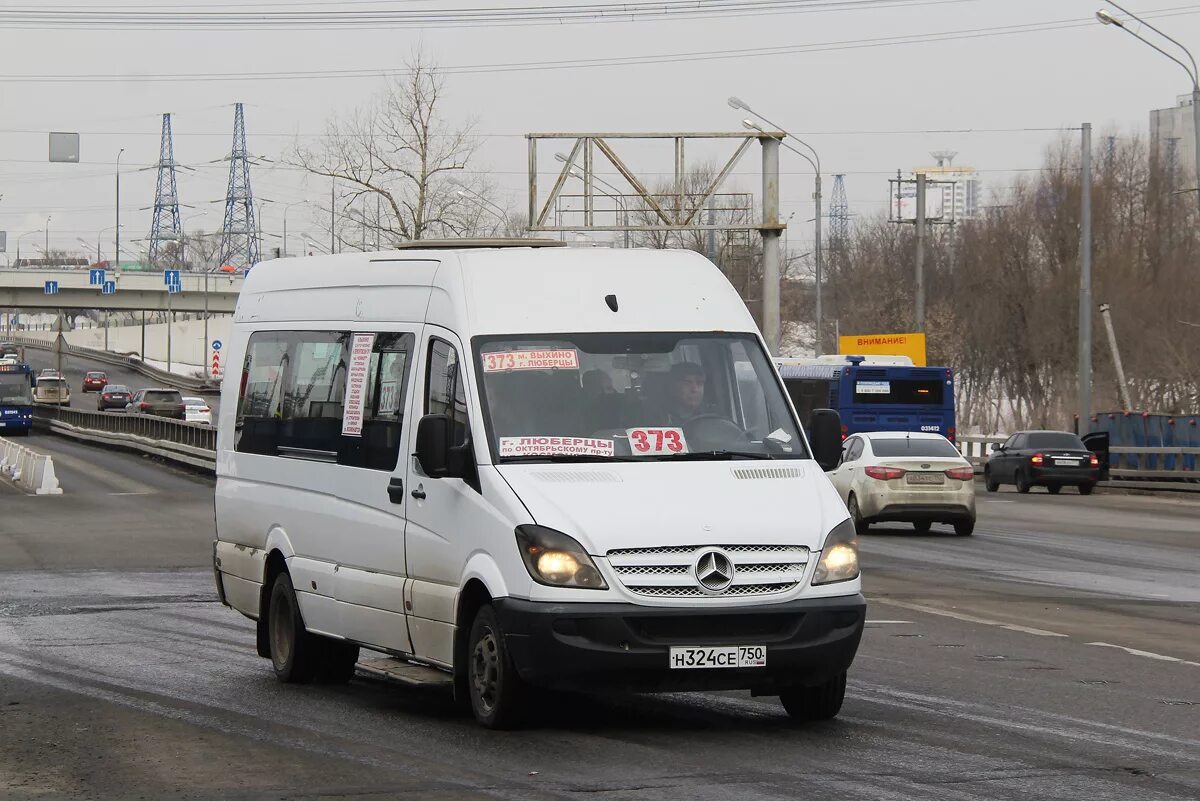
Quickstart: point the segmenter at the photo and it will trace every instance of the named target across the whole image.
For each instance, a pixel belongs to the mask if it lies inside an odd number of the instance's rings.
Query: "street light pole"
[[[42,232],[40,229],[20,234],[17,239],[17,247],[16,256],[17,264],[19,267],[20,257],[20,240],[26,236]]]
[[[823,353],[823,276],[821,176],[822,172],[819,154],[810,144],[779,126],[751,108],[743,101],[736,97],[729,97],[728,104],[733,108],[746,111],[802,145],[812,153],[812,158],[785,144],[793,152],[805,157],[813,167],[815,171],[814,193],[815,211],[814,225],[815,297],[815,327],[814,348],[816,356]],[[752,124],[747,126],[763,130]],[[744,126],[750,121],[743,121]]]
[[[121,227],[120,220],[120,160],[125,148],[120,148],[116,161],[116,186],[115,209],[115,243],[114,266],[119,268],[120,254],[120,231]]]
[[[1104,10],[1096,11],[1096,17],[1101,23],[1107,25],[1114,25],[1155,50],[1180,66],[1187,74],[1193,85],[1192,101],[1193,131],[1197,201],[1200,205],[1200,69],[1190,50],[1181,43],[1161,30],[1111,0],[1104,1],[1176,46],[1187,56],[1190,67],[1178,58],[1126,26],[1125,22]]]
[[[52,216],[48,214],[46,221],[46,226],[44,230],[45,237],[44,241],[45,245],[43,252],[47,262],[49,262],[50,257],[48,245],[49,226]]]
[[[1079,320],[1078,324],[1079,336],[1078,396],[1079,404],[1079,420],[1076,433],[1082,433],[1089,424],[1091,412],[1092,354],[1092,215],[1091,200],[1092,186],[1091,163],[1091,123],[1084,123],[1082,127],[1081,144],[1081,202]]]

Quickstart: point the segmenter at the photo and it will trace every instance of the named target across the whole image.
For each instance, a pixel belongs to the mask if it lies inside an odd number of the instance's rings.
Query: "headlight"
[[[827,536],[822,550],[822,554],[811,583],[815,586],[850,580],[859,577],[858,546],[855,528],[852,520],[847,519],[834,528]]]
[[[558,531],[537,525],[521,525],[516,528],[515,533],[524,564],[533,579],[539,583],[552,586],[593,589],[607,589],[607,585],[590,557],[576,540]]]

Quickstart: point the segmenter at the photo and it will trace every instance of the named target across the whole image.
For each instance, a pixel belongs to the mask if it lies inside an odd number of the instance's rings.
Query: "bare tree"
[[[333,179],[341,191],[332,216],[327,208],[322,220],[327,224],[331,216],[341,217],[335,234],[345,246],[384,245],[433,237],[457,236],[477,230],[482,216],[473,195],[486,197],[487,183],[465,171],[478,150],[471,121],[456,128],[442,118],[439,105],[444,93],[444,82],[437,68],[418,53],[408,62],[406,71],[389,77],[383,90],[372,102],[344,119],[333,118],[327,123],[325,136],[319,145],[295,148],[289,160],[314,175]]]

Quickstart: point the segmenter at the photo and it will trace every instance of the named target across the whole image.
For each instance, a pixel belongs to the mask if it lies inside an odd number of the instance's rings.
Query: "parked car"
[[[1033,486],[1044,486],[1052,494],[1058,494],[1063,486],[1075,486],[1082,495],[1090,494],[1100,479],[1101,463],[1097,454],[1089,450],[1084,441],[1074,433],[1062,431],[1025,431],[1015,433],[1003,443],[994,446],[984,472],[985,486],[988,492],[996,492],[1002,484],[1014,484],[1019,493],[1028,493]]]
[[[185,419],[185,405],[181,394],[178,390],[163,388],[149,388],[139,390],[135,392],[126,407],[126,413],[167,417],[181,420]]]
[[[844,442],[841,462],[828,476],[846,503],[859,535],[866,533],[873,522],[910,521],[919,533],[928,532],[934,522],[951,524],[959,537],[973,534],[976,517],[973,467],[946,438],[938,434],[909,432],[869,432],[851,436]]]
[[[97,409],[101,411],[112,409],[120,409],[124,410],[132,398],[132,391],[124,385],[107,384],[99,393],[97,399]]]
[[[92,391],[101,391],[108,383],[108,379],[106,373],[99,371],[90,371],[85,374],[82,385],[82,391],[85,393]]]
[[[189,422],[196,422],[211,425],[213,421],[212,418],[212,411],[207,401],[202,398],[189,396],[182,399],[185,405],[185,419]]]
[[[42,375],[38,377],[34,390],[34,403],[51,404],[66,406],[70,406],[70,389],[67,381],[56,374],[50,376]]]

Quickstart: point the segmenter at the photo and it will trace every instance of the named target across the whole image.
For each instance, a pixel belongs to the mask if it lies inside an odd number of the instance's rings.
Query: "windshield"
[[[18,373],[14,374],[0,374],[0,405],[32,405],[32,397],[29,377],[24,374]]]
[[[949,441],[942,439],[918,438],[891,438],[887,439],[871,438],[871,448],[877,457],[960,457],[959,451]]]
[[[807,451],[774,372],[756,338],[747,334],[635,333],[594,333],[544,336],[475,338],[475,353],[490,446],[497,460],[543,460],[564,461],[694,458],[807,458]]]
[[[1028,448],[1086,450],[1085,444],[1075,435],[1065,432],[1046,432],[1042,433],[1030,433]]]
[[[58,378],[53,378],[39,377],[37,386],[39,390],[54,391],[60,391],[66,388],[66,383],[64,379]]]

